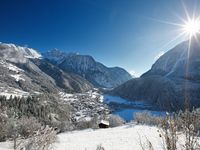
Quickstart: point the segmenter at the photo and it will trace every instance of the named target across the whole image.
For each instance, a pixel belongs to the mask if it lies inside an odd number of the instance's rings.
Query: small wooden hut
[[[99,124],[99,128],[109,128],[109,122],[105,120],[101,120],[101,122]]]

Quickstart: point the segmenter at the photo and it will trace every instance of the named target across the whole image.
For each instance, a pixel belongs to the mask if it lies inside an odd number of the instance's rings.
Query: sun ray
[[[183,23],[185,23],[186,19],[182,17],[178,14],[176,14],[176,17]],[[180,25],[182,25],[181,22]]]
[[[196,8],[197,10],[196,4],[197,6],[196,0],[195,3],[193,11],[192,18],[196,18]]]
[[[148,18],[150,19],[157,22],[175,26],[179,28],[179,32],[181,32],[175,37],[165,44],[163,45],[161,49],[165,48],[166,47],[175,41],[182,37],[185,38],[186,36],[188,44],[185,52],[184,49],[182,55],[186,55],[185,67],[185,79],[186,79],[184,83],[185,89],[184,93],[185,95],[185,104],[187,108],[189,105],[189,98],[190,94],[187,90],[188,86],[188,82],[187,79],[190,75],[190,61],[191,56],[190,56],[192,52],[191,51],[193,48],[193,42],[197,42],[200,43],[200,15],[197,15],[196,10],[197,12],[197,9],[196,4],[190,13],[186,7],[185,3],[181,0],[182,5],[185,15],[184,17],[181,16],[177,14],[174,15],[180,20],[180,23],[173,22],[162,20],[152,18]]]
[[[186,16],[186,20],[190,20],[191,18],[187,9],[184,2],[182,1],[184,0],[181,0],[182,5]]]
[[[157,19],[148,17],[149,20],[151,20],[161,23],[171,25],[177,26],[181,27],[182,25],[182,24],[168,21],[162,20]]]
[[[174,38],[162,46],[160,49],[163,49],[168,46],[172,43],[179,39],[180,38],[186,33],[182,32],[179,34]]]
[[[179,15],[178,14],[176,15],[177,17],[180,21],[179,23],[177,22],[172,22],[164,20],[161,20],[153,18],[147,18],[149,19],[157,22],[166,24],[170,25],[175,26],[178,28],[180,28],[176,30],[180,33],[172,39],[161,47],[162,50],[174,42],[179,40],[179,42],[181,38],[182,40],[186,38],[188,41],[187,56],[186,69],[185,67],[186,71],[185,73],[186,77],[188,74],[190,58],[190,53],[193,39],[194,40],[198,40],[200,39],[196,37],[199,36],[200,36],[200,16],[197,16],[196,13],[196,5],[194,8],[192,12],[190,14],[188,11],[184,2],[181,0],[184,12],[185,12],[185,19]]]

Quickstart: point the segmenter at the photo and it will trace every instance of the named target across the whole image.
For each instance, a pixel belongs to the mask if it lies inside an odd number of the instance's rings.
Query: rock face
[[[186,41],[178,45],[174,48],[159,58],[148,72],[144,73],[140,78],[133,79],[118,87],[114,89],[111,93],[132,100],[142,100],[150,102],[162,108],[169,109],[174,109],[183,108],[186,103],[190,103],[190,107],[200,107],[200,44],[197,39],[193,38],[190,42]]]
[[[91,56],[86,55],[82,55],[71,53],[70,54],[64,53],[58,50],[53,50],[51,51],[46,52],[48,53],[43,54],[46,59],[55,64],[61,69],[67,72],[71,72],[77,74],[78,74],[83,77],[89,81],[94,85],[98,87],[102,87],[111,88],[116,87],[125,82],[131,79],[132,79],[132,77],[128,72],[121,68],[117,67],[109,68],[100,63],[95,61]]]

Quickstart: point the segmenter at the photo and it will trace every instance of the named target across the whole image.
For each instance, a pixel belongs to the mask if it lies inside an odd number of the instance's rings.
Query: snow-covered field
[[[57,135],[57,141],[53,144],[53,148],[56,150],[96,150],[97,146],[100,145],[106,149],[104,150],[136,150],[149,149],[149,143],[150,141],[152,145],[154,150],[163,150],[163,145],[164,140],[163,138],[159,136],[161,132],[159,128],[151,126],[141,125],[136,125],[132,123],[126,125],[118,127],[105,129],[98,129],[96,130],[90,129],[79,131],[75,131],[63,133]],[[14,150],[12,149],[13,143],[11,142],[3,142],[1,143],[0,144],[0,150]],[[177,144],[178,150],[182,148],[183,142],[183,138],[180,133],[178,140],[178,146]]]
[[[158,129],[159,128],[140,125],[136,125],[130,124],[131,125],[127,125],[119,127],[106,129],[102,129],[94,130],[90,129],[82,131],[76,131],[68,133],[63,133],[58,135],[58,140],[55,144],[55,149],[60,150],[95,150],[99,144],[106,149],[104,150],[142,150],[141,143],[140,145],[141,142],[144,147],[144,148],[148,148],[148,144],[147,139],[152,142],[153,146],[155,150],[161,150],[162,148],[163,139],[159,137],[159,134]]]

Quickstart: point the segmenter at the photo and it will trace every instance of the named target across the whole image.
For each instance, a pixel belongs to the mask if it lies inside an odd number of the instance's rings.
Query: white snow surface
[[[94,150],[96,149],[98,145],[100,145],[106,149],[104,150],[142,150],[142,146],[145,149],[149,149],[149,144],[147,143],[151,142],[154,150],[163,150],[163,138],[159,136],[160,132],[159,128],[151,126],[143,125],[136,125],[132,123],[126,125],[114,128],[102,129],[92,130],[94,129],[88,129],[80,131],[75,131],[63,133],[57,135],[57,140],[53,145],[54,149],[57,150]],[[0,149],[3,150],[12,150],[12,142],[4,142],[0,143]],[[178,140],[178,150],[180,150],[184,140],[180,133]]]
[[[22,74],[19,74],[25,71],[21,69],[11,63],[7,62],[4,60],[0,60],[0,65],[5,68],[8,68],[9,71],[12,71],[12,74],[9,75],[14,78],[16,78],[14,79],[18,82],[20,80],[26,81],[25,80],[22,76]]]
[[[25,71],[12,64],[7,62],[4,60],[0,60],[0,66],[1,64],[4,68],[8,68],[11,72],[12,71],[17,73]]]
[[[58,150],[90,150],[95,150],[99,144],[106,149],[104,150],[142,150],[142,147],[140,146],[140,142],[143,143],[144,147],[148,148],[148,144],[147,143],[146,138],[150,140],[152,143],[155,150],[161,150],[162,148],[162,138],[159,137],[158,129],[159,128],[140,125],[127,125],[119,127],[104,129],[93,130],[91,129],[80,131],[76,131],[67,133],[63,133],[58,135],[58,140],[55,144],[55,148]]]
[[[0,142],[0,150],[15,150],[11,147],[13,147],[13,142],[9,141],[5,142]]]
[[[21,77],[21,74],[17,74],[13,75],[9,75],[14,78],[16,78],[14,79],[18,82],[20,80],[26,81],[25,80],[25,79]]]
[[[21,69],[16,66],[13,65],[9,63],[7,63],[7,67],[8,69],[17,73],[21,71],[21,72],[25,71]]]
[[[41,54],[40,54],[35,50],[34,49],[25,47],[17,46],[13,44],[3,44],[6,45],[10,48],[12,48],[16,50],[16,51],[20,51],[23,52],[24,56],[27,58],[40,58],[41,56]]]
[[[114,128],[103,129],[99,129],[95,130],[90,129],[79,131],[75,131],[66,133],[62,133],[58,135],[58,139],[54,146],[56,150],[94,150],[96,149],[98,145],[100,145],[106,149],[104,150],[136,150],[149,149],[149,141],[151,142],[154,150],[163,150],[163,138],[159,136],[161,132],[159,128],[151,126],[143,125],[136,125],[132,123],[126,125]],[[182,135],[180,133],[179,138],[179,140],[177,145],[178,149],[181,149],[184,140],[183,139]]]
[[[38,58],[38,59],[42,57],[41,54],[38,53],[38,52],[31,48],[27,48],[23,50],[26,52],[26,53],[25,57],[28,58],[35,58],[33,59],[37,58]],[[23,48],[23,47],[22,46],[22,48]]]

